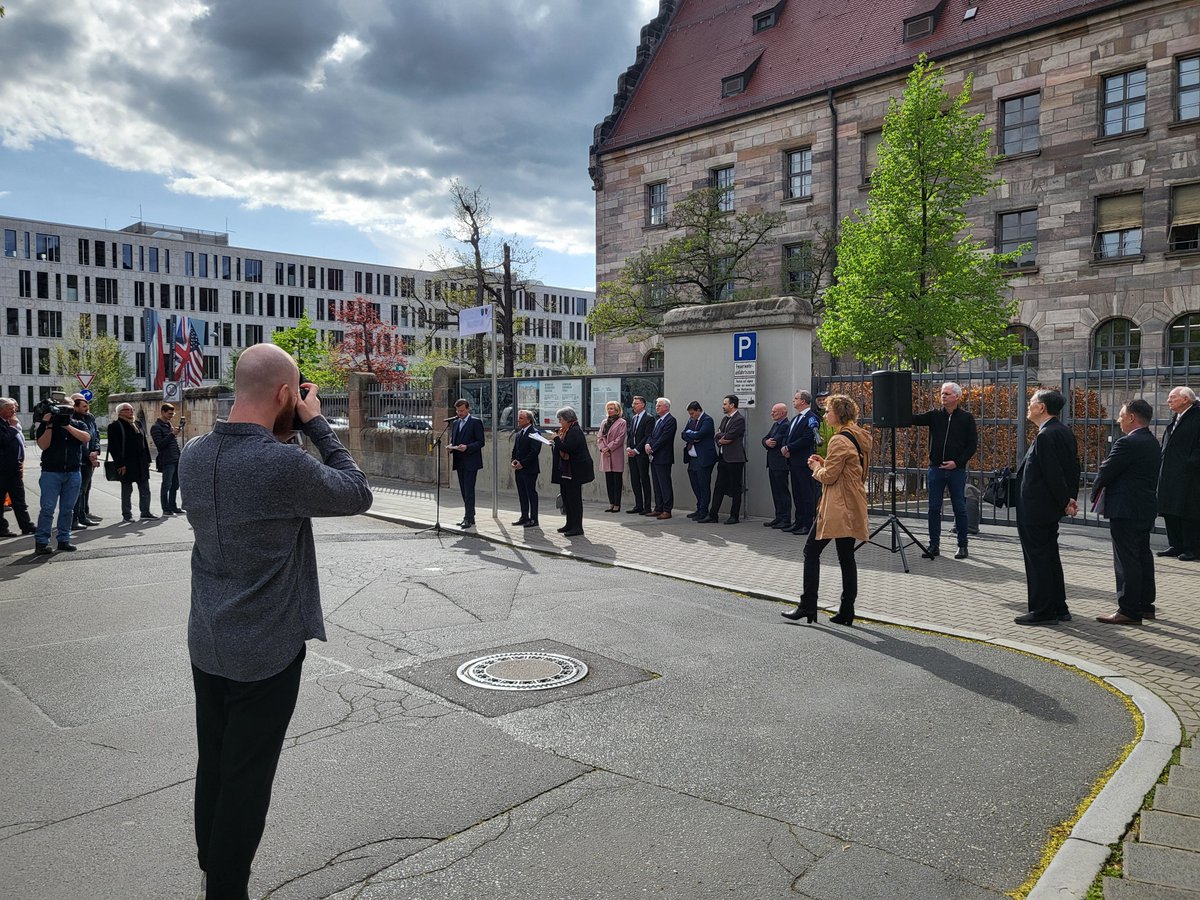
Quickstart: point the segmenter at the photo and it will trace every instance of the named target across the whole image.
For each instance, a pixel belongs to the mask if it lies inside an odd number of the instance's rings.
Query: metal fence
[[[349,427],[349,395],[345,392],[335,392],[327,393],[320,390],[319,395],[323,415],[333,427]]]
[[[1060,388],[1069,403],[1061,418],[1075,433],[1082,467],[1079,517],[1075,521],[1091,525],[1107,523],[1090,512],[1088,489],[1119,431],[1114,420],[1123,402],[1140,397],[1148,401],[1157,413],[1152,427],[1160,440],[1170,416],[1165,399],[1171,388],[1179,385],[1200,386],[1200,365],[1157,365],[1153,353],[1144,350],[1137,361],[1148,365],[1138,368],[1100,370],[1088,367],[1088,359],[1069,361],[1060,374],[1040,379],[1036,370],[1023,364],[1003,365],[978,361],[933,372],[913,372],[912,410],[923,411],[940,407],[940,385],[953,381],[963,386],[962,406],[975,416],[979,432],[979,446],[968,473],[969,500],[982,494],[993,470],[1015,466],[1037,431],[1024,417],[1028,398],[1037,388]],[[929,428],[915,426],[907,428],[872,428],[873,448],[868,486],[870,507],[877,511],[890,510],[891,497],[887,486],[893,438],[897,454],[896,511],[901,516],[925,516],[928,506],[927,480]],[[871,426],[873,410],[870,372],[864,370],[853,373],[823,374],[813,379],[816,390],[847,394],[859,403],[861,423]],[[993,524],[1015,524],[1015,511],[974,500],[979,503],[981,522]],[[948,500],[943,515],[950,514]]]
[[[414,381],[400,389],[391,389],[379,384],[370,385],[363,397],[366,424],[382,430],[431,431],[433,426],[433,391],[431,381]]]

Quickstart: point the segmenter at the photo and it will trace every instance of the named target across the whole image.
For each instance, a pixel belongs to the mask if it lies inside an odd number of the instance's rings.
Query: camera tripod
[[[905,552],[906,547],[914,545],[919,546],[924,554],[929,550],[898,518],[896,512],[896,478],[897,474],[896,447],[896,426],[882,426],[890,430],[890,470],[887,475],[890,498],[890,513],[883,523],[870,533],[866,541],[861,542],[856,546],[855,550],[868,543],[894,553],[899,553],[905,573],[909,573],[910,569]],[[890,545],[877,542],[873,539],[886,529],[890,529]],[[906,544],[901,536],[901,532],[909,539]]]

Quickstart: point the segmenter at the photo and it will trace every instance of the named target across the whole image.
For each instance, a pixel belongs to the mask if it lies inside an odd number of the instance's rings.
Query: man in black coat
[[[782,455],[787,459],[794,510],[794,522],[788,533],[806,535],[814,523],[816,503],[816,483],[806,461],[815,452],[819,437],[820,421],[811,407],[812,398],[810,392],[801,389],[794,394],[793,407],[797,412],[789,425],[787,441],[781,449]]]
[[[1200,411],[1197,407],[1195,392],[1190,388],[1181,386],[1170,390],[1168,403],[1173,415],[1164,435],[1157,489],[1158,512],[1164,516],[1169,546],[1167,550],[1159,552],[1158,556],[1177,557],[1185,562],[1200,559]]]
[[[654,418],[646,409],[646,399],[641,396],[633,396],[631,404],[633,412],[632,420],[627,431],[627,453],[630,482],[634,497],[634,506],[626,512],[630,514],[648,514],[653,508],[651,489],[650,461],[644,450],[654,423]]]
[[[736,395],[730,394],[723,397],[722,408],[725,415],[716,429],[717,461],[717,473],[709,508],[709,516],[697,522],[714,523],[718,521],[720,507],[726,495],[731,498],[731,514],[724,524],[737,524],[740,520],[744,471],[746,463],[745,439],[746,421],[738,409],[740,401]]]
[[[1156,484],[1160,461],[1158,441],[1148,427],[1153,417],[1153,409],[1145,400],[1137,399],[1122,405],[1117,420],[1123,435],[1113,443],[1110,453],[1100,467],[1098,476],[1092,487],[1093,505],[1109,519],[1117,590],[1118,612],[1096,618],[1107,624],[1140,624],[1144,618],[1155,618],[1154,558],[1150,546],[1150,536],[1156,517]]]
[[[477,418],[470,415],[470,406],[468,400],[460,399],[454,403],[457,419],[450,427],[450,442],[448,450],[451,454],[452,468],[456,471],[464,504],[464,518],[459,527],[467,528],[475,526],[475,488],[478,471],[483,467],[482,451],[485,440],[482,422]]]
[[[954,514],[958,548],[955,559],[965,559],[968,554],[968,520],[966,496],[967,467],[977,448],[977,426],[972,414],[960,406],[963,390],[956,382],[946,382],[940,388],[942,407],[912,416],[913,425],[928,426],[930,430],[929,461],[927,480],[929,495],[928,519],[929,545],[922,557],[936,559],[940,552],[943,492],[948,489]]]
[[[787,442],[789,427],[786,404],[778,403],[772,406],[770,413],[773,423],[767,435],[760,442],[766,450],[766,463],[774,507],[774,517],[763,526],[788,530],[792,527],[791,516],[791,500],[789,490],[790,479],[788,461],[782,454],[782,448]]]
[[[518,411],[517,418],[518,429],[515,434],[512,452],[512,467],[521,510],[520,518],[512,524],[527,527],[538,527],[538,505],[537,482],[540,470],[539,455],[542,442],[533,437],[535,431],[532,412],[523,409]]]
[[[1040,430],[1019,464],[1016,477],[1018,490],[1017,521],[1027,581],[1028,613],[1014,619],[1019,625],[1054,625],[1061,621],[1071,621],[1065,595],[1065,584],[1058,544],[1059,521],[1065,515],[1074,515],[1077,511],[1076,498],[1080,471],[1074,434],[1057,418],[1066,404],[1063,395],[1055,390],[1043,389],[1035,392],[1028,402],[1027,416]]]
[[[670,519],[673,506],[672,468],[674,460],[677,423],[670,411],[671,404],[669,399],[661,397],[656,400],[656,420],[643,449],[650,460],[650,465],[654,496],[654,508],[644,513],[662,520]]]

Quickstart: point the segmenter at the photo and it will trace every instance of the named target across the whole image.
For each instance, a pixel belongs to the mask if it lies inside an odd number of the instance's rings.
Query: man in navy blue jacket
[[[699,520],[708,517],[711,495],[711,476],[717,460],[715,440],[715,424],[711,416],[704,412],[698,401],[688,403],[689,418],[680,434],[685,446],[684,452],[690,483],[697,503],[695,512],[688,514],[688,518]]]
[[[802,390],[794,394],[793,407],[797,413],[790,423],[786,441],[781,448],[781,455],[787,459],[791,489],[795,513],[793,526],[786,531],[793,534],[807,534],[814,522],[816,499],[816,483],[806,462],[814,452],[819,439],[820,421],[812,410],[810,392]]]
[[[452,461],[452,469],[456,471],[464,504],[464,517],[458,526],[464,528],[475,527],[475,488],[478,471],[483,467],[482,450],[485,442],[484,431],[481,420],[470,415],[470,403],[463,398],[455,401],[457,419],[450,427],[449,449]]]
[[[789,479],[788,460],[782,454],[782,448],[787,442],[789,423],[785,404],[778,403],[773,405],[770,412],[773,422],[771,429],[760,442],[767,452],[767,467],[775,514],[773,519],[763,524],[767,527],[787,529],[792,528],[791,515],[791,501],[789,493]]]
[[[674,460],[674,442],[677,430],[676,420],[670,412],[671,404],[669,399],[661,397],[656,400],[656,419],[644,449],[651,461],[650,467],[655,505],[653,509],[645,514],[662,520],[670,519],[673,506],[673,488],[671,478],[671,473]]]
[[[1135,399],[1122,406],[1117,419],[1122,435],[1113,444],[1092,487],[1093,502],[1109,520],[1116,580],[1118,611],[1110,615],[1097,617],[1098,621],[1108,624],[1140,624],[1144,618],[1156,618],[1155,599],[1154,559],[1150,544],[1150,536],[1157,515],[1156,486],[1160,462],[1160,447],[1149,427],[1154,411],[1146,400]]]
[[[512,524],[527,527],[538,527],[538,505],[537,482],[540,470],[539,455],[542,442],[532,437],[535,430],[531,410],[518,410],[517,419],[518,428],[514,436],[514,443],[512,453],[512,467],[521,510],[520,518]]]

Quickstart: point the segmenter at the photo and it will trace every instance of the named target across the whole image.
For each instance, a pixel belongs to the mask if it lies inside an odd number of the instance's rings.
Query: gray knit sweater
[[[212,432],[189,440],[180,457],[179,479],[194,537],[188,642],[192,664],[204,672],[238,681],[256,681],[275,675],[293,661],[307,638],[326,639],[320,598],[311,516],[358,515],[371,507],[372,495],[366,477],[321,416],[305,424],[304,432],[320,453],[323,463],[297,445],[281,443],[263,426],[244,423],[218,423]]]

